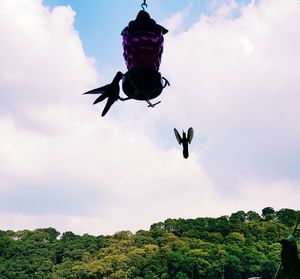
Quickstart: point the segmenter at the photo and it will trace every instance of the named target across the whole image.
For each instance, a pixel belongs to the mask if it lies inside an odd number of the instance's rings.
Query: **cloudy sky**
[[[264,207],[300,209],[300,26],[300,0],[262,0],[258,1],[226,0],[149,0],[147,10],[156,21],[170,30],[165,37],[165,45],[160,72],[172,83],[158,99],[163,102],[153,109],[140,101],[117,102],[104,118],[99,117],[104,105],[92,106],[93,97],[80,95],[86,91],[110,82],[117,71],[126,71],[122,53],[120,32],[138,13],[142,1],[100,0],[0,0],[0,230],[32,229],[51,226],[62,232],[70,230],[76,233],[109,234],[122,230],[148,229],[152,223],[171,218],[187,218],[228,215],[238,210],[256,210],[259,214]],[[184,159],[173,133],[173,128],[187,130],[192,125],[195,131],[188,160]]]

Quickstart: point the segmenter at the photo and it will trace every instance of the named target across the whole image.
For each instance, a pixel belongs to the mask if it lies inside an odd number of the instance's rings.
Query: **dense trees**
[[[270,207],[265,207],[260,215],[253,211],[240,211],[233,213],[229,216],[223,216],[216,218],[170,219],[152,225],[149,231],[141,230],[133,234],[128,231],[118,232],[110,236],[93,236],[86,234],[80,236],[70,232],[65,232],[61,234],[52,228],[17,231],[0,231],[0,278],[7,279],[47,278],[51,279],[74,278],[82,279],[105,278],[113,278],[117,279],[132,278],[139,279],[143,278],[150,279],[158,278],[167,279],[198,279],[202,278],[215,279],[219,278],[234,279],[239,279],[262,275],[264,279],[272,279],[280,263],[281,239],[285,238],[292,232],[300,212],[290,209],[283,209],[276,211]]]

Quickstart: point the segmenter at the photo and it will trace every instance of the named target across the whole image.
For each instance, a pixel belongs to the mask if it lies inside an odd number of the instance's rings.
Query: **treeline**
[[[107,278],[124,279],[128,278],[193,279],[203,278],[214,279],[222,278],[231,279],[242,279],[261,275],[265,279],[272,279],[280,263],[281,239],[286,238],[293,230],[299,216],[300,212],[292,209],[282,209],[276,212],[272,207],[267,207],[262,210],[261,215],[253,211],[245,212],[241,210],[230,215],[217,218],[169,219],[152,225],[149,231],[141,230],[133,234],[128,231],[122,231],[110,236],[94,236],[86,234],[80,236],[70,232],[65,232],[61,234],[53,228],[17,231],[0,231],[0,279],[43,279],[74,278],[82,279]]]

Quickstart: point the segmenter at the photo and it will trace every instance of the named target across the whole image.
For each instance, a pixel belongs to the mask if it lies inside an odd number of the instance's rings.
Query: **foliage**
[[[272,279],[280,263],[281,244],[278,242],[292,232],[299,216],[299,211],[285,208],[277,211],[270,207],[265,207],[260,215],[253,211],[240,211],[233,213],[229,216],[222,216],[217,218],[169,219],[152,225],[149,231],[141,230],[133,234],[128,231],[122,231],[110,236],[77,235],[72,232],[65,232],[61,234],[53,228],[17,231],[0,231],[0,278],[11,279],[49,278],[54,279],[69,278],[80,279],[109,278],[116,279],[133,278],[138,279],[142,278],[151,279],[157,278],[172,279],[202,278],[215,279],[219,278],[238,279],[260,276],[267,279]]]

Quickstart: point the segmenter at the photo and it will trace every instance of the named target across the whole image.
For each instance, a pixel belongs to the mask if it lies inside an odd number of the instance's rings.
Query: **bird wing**
[[[108,85],[106,85],[102,87],[97,88],[86,92],[82,94],[101,94],[105,93],[110,85],[109,83]]]
[[[191,126],[188,130],[188,135],[187,139],[190,144],[193,138],[194,132],[194,130]]]
[[[174,133],[177,140],[180,145],[182,143],[182,139],[179,133],[175,127],[174,129]]]

